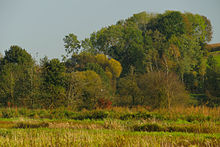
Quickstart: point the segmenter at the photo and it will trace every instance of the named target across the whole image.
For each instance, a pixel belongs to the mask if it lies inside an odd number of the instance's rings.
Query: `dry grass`
[[[209,44],[205,47],[210,51],[212,52],[216,51],[220,51],[220,43],[217,43],[213,44]]]
[[[216,47],[220,47],[220,43],[216,43],[214,44],[208,44],[208,47],[215,48]]]
[[[200,146],[212,146],[216,147],[220,145],[220,141],[218,137],[207,135],[180,134],[162,133],[148,133],[126,132],[115,131],[99,130],[87,130],[53,129],[23,129],[19,130],[9,130],[11,131],[4,130],[0,130],[0,146],[103,146],[110,147],[139,146],[137,147],[144,146],[193,146],[191,145]]]
[[[204,106],[197,107],[192,107],[194,106],[190,107],[175,107],[171,109],[167,110],[168,109],[159,109],[154,111],[162,114],[166,114],[178,116],[182,115],[189,116],[196,115],[200,115],[200,116],[202,115],[208,117],[208,116],[218,119],[220,118],[220,107],[216,107],[212,108]]]
[[[15,119],[9,118],[0,120],[0,146],[107,146],[119,146],[180,146],[220,146],[220,108],[198,107],[177,107],[170,109],[162,109],[152,110],[149,108],[138,106],[133,108],[115,107],[110,109],[79,112],[79,114],[75,115],[76,112],[68,112],[68,114],[74,113],[74,117],[82,115],[83,118],[91,117],[94,115],[95,118],[104,114],[108,116],[101,119],[89,119],[75,120],[67,118],[63,119],[40,119],[41,118],[36,119],[28,117],[28,113],[22,116],[18,113],[19,117]],[[58,116],[64,113],[61,111],[56,111],[55,115]],[[45,111],[42,115],[43,118],[44,114],[50,114],[50,111]],[[48,118],[54,118],[54,116],[50,117]],[[157,131],[155,132],[149,132],[151,131]]]

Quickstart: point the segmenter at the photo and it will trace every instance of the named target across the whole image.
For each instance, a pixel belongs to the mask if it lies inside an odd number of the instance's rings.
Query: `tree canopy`
[[[199,102],[211,106],[216,106],[220,105],[219,86],[220,70],[216,60],[211,54],[206,44],[212,40],[212,26],[210,20],[204,16],[187,12],[183,13],[178,11],[167,11],[162,14],[157,14],[142,12],[134,15],[126,19],[117,21],[116,23],[102,28],[90,34],[88,38],[81,40],[73,33],[68,34],[63,38],[66,54],[61,62],[58,58],[49,59],[46,57],[42,59],[40,64],[38,65],[27,51],[16,45],[10,47],[10,49],[5,51],[5,55],[0,55],[0,104],[3,106],[11,105],[16,106],[23,106],[33,108],[50,108],[67,107],[75,110],[102,108],[108,107],[112,104],[116,106],[133,106],[142,105],[149,106],[153,108],[164,107],[169,108],[189,102],[189,93],[203,95],[204,99]]]

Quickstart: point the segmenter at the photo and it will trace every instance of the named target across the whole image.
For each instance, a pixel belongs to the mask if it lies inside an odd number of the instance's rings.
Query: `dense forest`
[[[124,106],[131,107],[140,105],[152,108],[169,108],[180,105],[206,105],[211,107],[220,106],[220,65],[210,52],[212,51],[207,44],[212,40],[212,28],[211,23],[207,17],[196,14],[188,13],[183,13],[176,11],[167,11],[162,14],[153,14],[142,12],[134,15],[124,20],[119,20],[116,24],[104,27],[83,40],[78,40],[76,34],[69,34],[63,38],[66,55],[62,55],[62,62],[58,59],[49,59],[46,57],[40,60],[39,65],[26,50],[18,46],[14,45],[4,52],[6,54],[0,56],[0,106],[5,107],[49,108],[56,108],[63,107],[75,110],[103,108],[107,108],[113,106]]]

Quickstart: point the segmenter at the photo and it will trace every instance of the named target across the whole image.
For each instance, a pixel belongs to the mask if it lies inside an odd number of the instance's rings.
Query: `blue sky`
[[[57,58],[61,59],[61,55],[65,54],[63,40],[64,36],[73,33],[77,35],[79,40],[89,37],[91,33],[111,24],[115,24],[118,20],[127,18],[131,16],[135,13],[138,13],[144,11],[148,12],[161,13],[167,10],[177,10],[183,12],[189,12],[203,15],[210,19],[213,27],[213,38],[211,43],[220,43],[220,0],[145,0],[0,0],[0,53],[4,53],[5,50],[9,49],[11,45],[18,45],[21,47],[26,49],[34,58],[38,59],[47,56],[50,58]]]

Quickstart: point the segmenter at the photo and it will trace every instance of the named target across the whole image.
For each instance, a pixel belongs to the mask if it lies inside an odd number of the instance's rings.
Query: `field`
[[[0,123],[0,146],[113,146],[192,146],[220,146],[220,108],[195,107],[185,108],[174,108],[170,110],[163,109],[151,111],[143,107],[131,108],[133,109],[117,107],[105,110],[97,110],[76,112],[62,109],[52,110],[32,110],[21,108],[20,109],[10,108],[0,109],[1,114]]]
[[[220,51],[220,43],[216,43],[214,44],[208,44],[207,47],[211,52],[214,51]]]
[[[207,49],[211,52],[208,54],[213,55],[214,58],[217,62],[218,66],[220,66],[220,43],[215,43],[217,44],[208,44],[207,47]]]
[[[217,62],[217,65],[220,66],[220,51],[214,51],[216,52],[211,52],[211,56],[212,54],[214,58]]]

